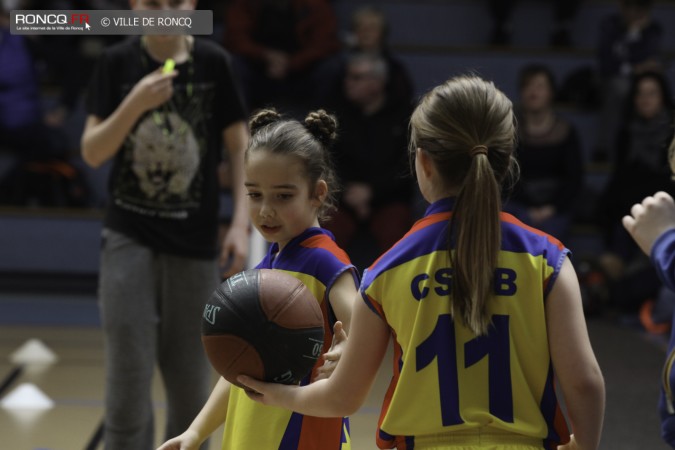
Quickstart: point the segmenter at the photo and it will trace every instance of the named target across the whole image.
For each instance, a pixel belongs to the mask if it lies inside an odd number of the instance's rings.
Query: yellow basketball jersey
[[[452,317],[452,271],[447,248],[447,231],[453,200],[445,199],[430,205],[426,214],[404,237],[365,272],[360,291],[366,303],[387,322],[394,338],[394,375],[383,404],[377,439],[379,448],[415,448],[415,440],[427,442],[436,438],[442,444],[444,434],[482,428],[493,432],[540,439],[541,447],[553,448],[570,437],[555,394],[545,318],[545,300],[568,253],[559,241],[543,233],[526,226],[508,214],[502,214],[502,244],[494,281],[495,297],[487,304],[491,322],[488,335],[478,337],[459,320]]]
[[[222,446],[223,450],[351,450],[348,418],[321,418],[306,416],[284,409],[259,404],[249,399],[242,389],[232,385],[230,394]],[[336,319],[327,297],[333,282],[345,271],[353,270],[356,285],[358,281],[354,268],[346,254],[335,243],[330,232],[320,228],[311,228],[289,242],[280,254],[276,244],[271,246],[267,255],[256,268],[281,270],[301,280],[314,295],[319,302],[324,316],[324,353],[328,350],[332,341],[332,330]],[[310,374],[301,384],[308,384],[315,370],[323,363],[319,360]]]

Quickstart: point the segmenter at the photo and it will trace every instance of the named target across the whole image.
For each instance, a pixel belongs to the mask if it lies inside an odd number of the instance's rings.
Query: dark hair
[[[293,156],[301,160],[312,192],[318,180],[324,180],[328,187],[327,196],[319,210],[319,220],[327,220],[328,212],[335,207],[338,183],[328,149],[332,146],[337,138],[337,118],[323,110],[311,111],[302,123],[294,119],[285,119],[273,108],[260,110],[252,116],[249,123],[252,136],[245,154],[245,161],[247,161],[250,153],[262,149],[278,154]]]
[[[458,193],[448,229],[448,251],[453,270],[452,304],[453,314],[478,335],[486,334],[490,320],[486,310],[487,300],[494,296],[494,274],[501,245],[501,184],[509,174],[514,174],[517,166],[513,157],[515,142],[515,124],[511,101],[491,83],[476,76],[460,76],[447,81],[425,95],[412,115],[410,123],[411,134],[410,151],[414,153],[418,147],[430,156],[444,184],[443,188],[456,189]]]
[[[548,82],[551,89],[555,97],[556,89],[556,82],[553,74],[549,67],[543,64],[534,63],[536,64],[529,64],[520,69],[518,80],[518,87],[521,92],[533,78],[538,75],[544,75]]]

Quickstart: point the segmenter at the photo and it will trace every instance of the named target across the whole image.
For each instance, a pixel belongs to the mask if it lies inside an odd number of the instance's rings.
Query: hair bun
[[[249,122],[249,127],[252,135],[258,132],[262,128],[269,124],[274,123],[282,119],[282,115],[273,108],[268,108],[266,109],[262,109],[256,112],[251,118]]]
[[[338,123],[336,117],[322,109],[309,113],[304,122],[307,129],[313,136],[325,146],[329,147],[334,143],[337,138],[337,131]]]

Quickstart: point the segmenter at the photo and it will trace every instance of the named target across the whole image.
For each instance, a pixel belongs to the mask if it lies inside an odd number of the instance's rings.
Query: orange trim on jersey
[[[340,262],[347,265],[351,265],[351,262],[346,252],[339,247],[330,237],[324,234],[318,234],[303,241],[300,245],[307,248],[321,248],[326,250],[333,254]]]
[[[304,416],[302,426],[298,443],[297,450],[317,450],[317,443],[324,442],[341,442],[343,424],[341,419],[331,418],[325,418],[309,416]],[[340,420],[340,426],[336,426],[336,420]]]
[[[322,313],[323,318],[324,338],[324,342],[322,347],[321,356],[319,357],[314,365],[310,374],[310,383],[315,381],[315,377],[317,376],[317,370],[323,365],[324,361],[323,355],[330,350],[332,343],[333,330],[328,317],[327,302],[321,302],[320,306]]]
[[[367,298],[368,306],[369,306],[374,309],[381,318],[386,320],[382,305],[377,302],[371,297],[367,294],[365,294]]]
[[[517,226],[533,233],[540,236],[546,237],[550,243],[556,246],[559,250],[563,250],[565,247],[559,240],[552,236],[542,231],[527,225],[522,222],[515,217],[510,214],[502,212],[500,215],[501,221]]]
[[[403,240],[411,234],[427,227],[434,224],[444,220],[449,220],[452,214],[451,212],[443,212],[439,213],[432,214],[417,221],[407,233],[392,246],[392,248],[396,246],[399,242]],[[378,258],[375,262],[371,264],[371,268],[375,266],[383,256],[387,254],[386,252]]]
[[[438,213],[432,214],[417,221],[409,231],[406,235],[414,232],[436,223],[445,220],[449,220],[452,214],[451,212],[442,212]]]
[[[386,441],[380,438],[380,432],[382,423],[387,413],[400,376],[400,370],[399,361],[401,361],[403,352],[401,347],[396,338],[396,334],[394,330],[390,328],[393,339],[393,372],[392,379],[386,392],[382,404],[380,416],[378,420],[378,428],[376,434],[376,443],[379,448],[388,448],[384,446],[391,444],[391,441]],[[396,448],[404,450],[407,448],[405,441],[398,436],[394,436],[396,445]]]
[[[553,427],[555,431],[560,439],[559,445],[567,444],[570,440],[570,433],[567,422],[563,414],[559,403],[556,403],[556,408],[553,420]]]

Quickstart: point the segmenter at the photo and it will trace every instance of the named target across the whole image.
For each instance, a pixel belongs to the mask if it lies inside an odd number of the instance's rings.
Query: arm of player
[[[157,450],[198,450],[200,445],[221,425],[225,422],[229,400],[230,384],[228,381],[221,377],[216,384],[212,393],[200,412],[185,432],[180,435],[169,440],[160,446]]]
[[[161,67],[141,79],[133,88],[111,115],[104,119],[94,115],[88,115],[81,140],[81,150],[84,161],[92,167],[98,167],[114,156],[120,148],[124,140],[143,113],[149,110],[161,105],[171,98],[173,94],[173,88],[172,79],[179,74],[175,71],[168,73],[162,73]]]
[[[338,320],[334,327],[333,340],[329,351],[323,355],[324,364],[318,369],[314,381],[327,378],[332,374],[343,352],[346,345],[347,336],[351,323],[351,318],[354,301],[358,293],[354,275],[350,269],[341,274],[332,286],[328,296],[330,304]]]
[[[671,196],[664,192],[659,192],[651,196],[647,197],[640,203],[634,205],[631,209],[631,215],[624,216],[622,220],[623,225],[643,251],[649,256],[651,254],[652,248],[657,238],[670,229],[675,228],[675,202]]]
[[[248,143],[249,133],[246,124],[241,120],[228,126],[223,132],[223,140],[229,155],[234,209],[232,222],[223,242],[220,258],[221,267],[224,267],[231,260],[230,264],[222,276],[226,278],[244,269],[248,254],[249,232],[249,222],[245,188],[244,183],[244,154]]]
[[[577,277],[571,262],[566,258],[557,280],[546,301],[546,315],[549,340],[549,346],[555,372],[563,392],[574,436],[574,447],[583,450],[594,450],[598,448],[602,428],[605,405],[605,390],[603,377],[590,343],[583,313],[580,290]]]
[[[372,385],[388,345],[390,334],[387,324],[369,308],[359,296],[354,303],[352,325],[345,350],[337,367],[331,377],[302,387],[261,382],[246,376],[240,376],[238,380],[256,392],[247,392],[250,398],[264,404],[280,406],[307,415],[322,417],[342,417],[354,414],[363,403]]]

